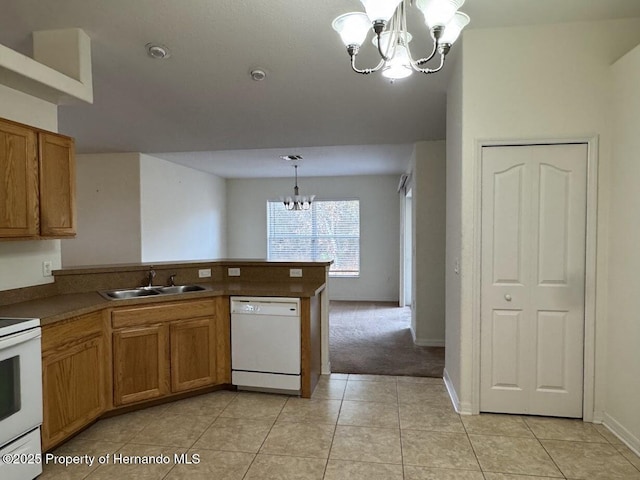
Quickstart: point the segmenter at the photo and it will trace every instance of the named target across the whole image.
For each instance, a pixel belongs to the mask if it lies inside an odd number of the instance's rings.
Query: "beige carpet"
[[[411,313],[410,308],[401,308],[392,303],[374,302],[355,302],[333,301],[330,304],[330,351],[331,371],[337,373],[376,374],[436,377],[442,377],[444,365],[444,347],[422,347],[414,345],[410,331]]]

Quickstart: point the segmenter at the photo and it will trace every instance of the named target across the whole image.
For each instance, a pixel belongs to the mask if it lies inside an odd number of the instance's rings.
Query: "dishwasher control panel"
[[[251,298],[243,297],[231,297],[231,313],[241,314],[239,313],[262,315],[274,315],[295,316],[299,316],[299,299],[288,298],[284,297],[266,297],[258,299],[255,297]]]

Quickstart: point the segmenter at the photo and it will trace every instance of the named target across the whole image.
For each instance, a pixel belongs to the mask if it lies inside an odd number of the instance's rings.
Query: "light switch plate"
[[[298,278],[303,276],[302,269],[290,269],[290,277],[298,277]]]
[[[240,272],[240,268],[228,268],[228,276],[231,277],[239,277],[241,273]]]
[[[208,269],[199,269],[198,274],[199,274],[199,278],[207,278],[211,277],[211,270],[210,268]]]

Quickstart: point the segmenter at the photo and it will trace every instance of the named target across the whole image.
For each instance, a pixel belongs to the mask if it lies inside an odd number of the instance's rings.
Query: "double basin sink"
[[[161,295],[176,294],[201,291],[205,290],[206,288],[202,286],[193,284],[187,285],[161,286],[140,287],[129,289],[116,289],[107,291],[99,292],[103,297],[110,300],[119,299],[126,299]]]

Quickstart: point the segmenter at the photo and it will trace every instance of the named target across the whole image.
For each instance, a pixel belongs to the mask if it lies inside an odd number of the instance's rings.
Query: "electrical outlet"
[[[228,268],[228,276],[231,277],[239,277],[241,274],[240,268]]]
[[[298,278],[303,276],[302,269],[290,269],[290,277],[296,277]]]
[[[42,264],[42,273],[43,277],[48,277],[52,276],[52,261],[43,261]]]
[[[199,274],[199,278],[207,278],[211,277],[211,269],[209,268],[207,269],[199,269],[198,274]]]

